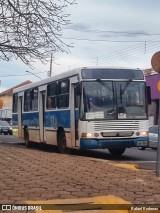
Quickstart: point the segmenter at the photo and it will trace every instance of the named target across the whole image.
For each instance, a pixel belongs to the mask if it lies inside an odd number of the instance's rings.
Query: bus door
[[[78,140],[77,136],[78,124],[78,120],[76,114],[76,100],[75,102],[76,98],[75,96],[76,94],[76,87],[78,84],[78,76],[75,76],[70,79],[71,86],[70,91],[70,122],[71,140],[71,144],[72,148],[77,146],[77,140]]]
[[[22,103],[24,92],[20,93],[18,95],[18,137],[20,138],[24,137],[23,136],[22,132],[23,134],[22,127]]]
[[[45,100],[46,94],[45,96],[46,92],[46,85],[42,86],[40,86],[39,89],[39,128],[40,142],[44,142],[46,141],[45,130]]]

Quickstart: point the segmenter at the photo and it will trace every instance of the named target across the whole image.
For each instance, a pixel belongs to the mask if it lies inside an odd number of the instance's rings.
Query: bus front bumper
[[[80,149],[97,149],[114,148],[122,148],[139,147],[148,147],[148,137],[139,137],[141,138],[137,138],[121,139],[89,139],[81,138],[80,141]]]

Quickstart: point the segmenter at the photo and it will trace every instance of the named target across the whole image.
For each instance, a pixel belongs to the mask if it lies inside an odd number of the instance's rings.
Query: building
[[[28,81],[22,82],[22,83],[15,86],[7,90],[2,92],[1,94],[0,92],[0,119],[2,120],[6,120],[10,121],[12,117],[12,103],[13,89],[32,83],[30,80],[26,80]]]
[[[147,69],[145,70],[144,71],[145,76],[146,80],[148,86],[149,85],[151,89],[151,100],[152,102],[150,106],[149,107],[149,113],[150,121],[150,125],[157,125],[158,123],[159,106],[160,94],[160,74],[159,74],[152,69]]]

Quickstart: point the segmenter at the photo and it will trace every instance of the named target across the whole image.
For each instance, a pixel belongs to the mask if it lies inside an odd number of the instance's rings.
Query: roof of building
[[[1,94],[0,92],[0,96],[7,95],[12,95],[13,93],[13,89],[26,85],[32,83],[30,80],[26,80],[28,81],[25,81],[7,90],[2,92]]]
[[[151,68],[143,70],[145,76],[148,76],[158,74],[155,70],[152,69],[154,68]]]

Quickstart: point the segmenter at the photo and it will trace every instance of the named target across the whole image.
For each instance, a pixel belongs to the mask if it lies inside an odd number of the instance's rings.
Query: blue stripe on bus
[[[70,128],[70,110],[66,110],[64,111],[53,111],[45,112],[45,127],[50,127],[59,128],[57,127],[61,126],[65,128]],[[79,111],[77,110],[75,110],[75,120],[78,120],[79,116]]]
[[[51,127],[58,128],[58,126],[61,126],[65,128],[70,128],[70,110],[66,110],[64,111],[51,111],[45,112],[45,127]]]
[[[81,138],[80,141],[80,148],[83,149],[95,149],[112,148],[124,148],[137,147],[139,142],[144,142],[148,143],[148,137],[140,137],[140,138],[120,139],[104,139],[85,139]]]
[[[23,113],[22,116],[22,125],[25,126],[23,125],[32,126],[39,126],[39,116],[38,112],[34,112],[30,113]]]
[[[64,128],[70,128],[70,110],[63,110],[59,111],[46,111],[45,113],[44,126],[47,127],[52,127],[57,128],[60,126],[62,126]],[[39,126],[39,112],[30,112],[26,113],[22,113],[22,125],[33,126]],[[14,125],[18,125],[18,114],[13,114],[12,118],[13,120]],[[79,113],[78,110],[75,110],[75,118],[77,121],[79,117]]]

